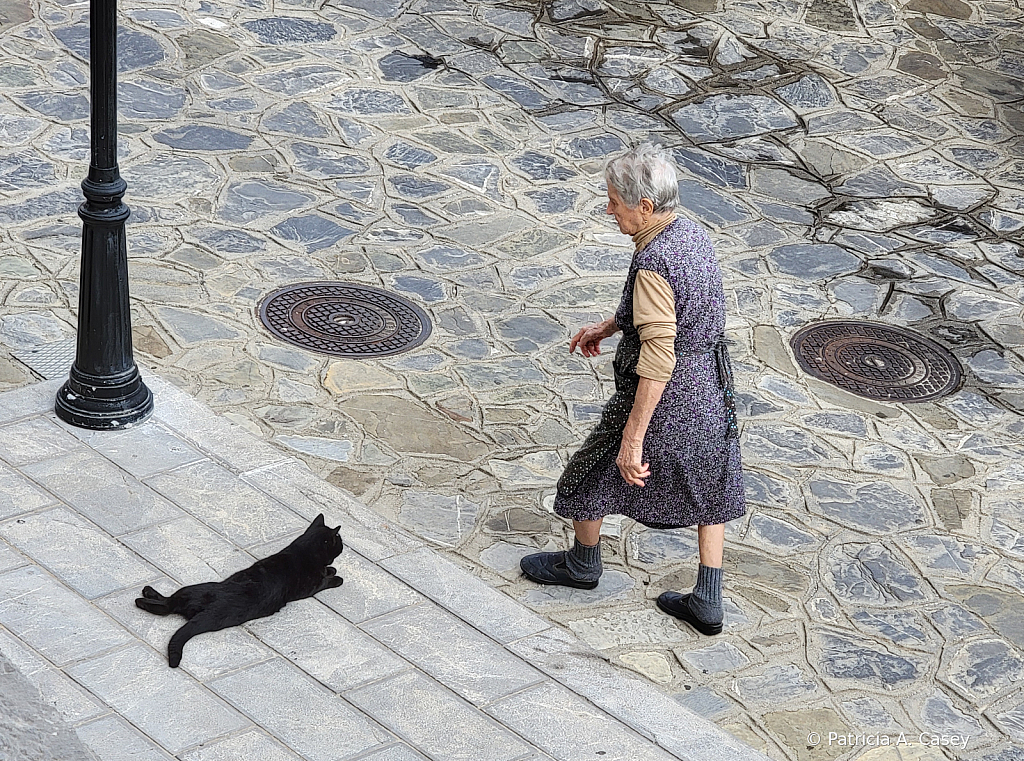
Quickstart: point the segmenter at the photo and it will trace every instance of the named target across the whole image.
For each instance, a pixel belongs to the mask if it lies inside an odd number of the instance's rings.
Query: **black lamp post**
[[[91,148],[91,160],[87,178],[81,183],[85,199],[78,212],[83,222],[83,231],[76,358],[67,380],[56,396],[55,414],[71,425],[92,429],[118,429],[141,421],[153,411],[153,395],[141,378],[133,358],[130,313],[125,222],[131,213],[122,200],[126,187],[117,165],[117,139],[116,0],[90,0]]]

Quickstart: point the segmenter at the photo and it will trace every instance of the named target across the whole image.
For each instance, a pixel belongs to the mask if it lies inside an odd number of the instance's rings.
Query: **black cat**
[[[170,667],[175,668],[180,664],[184,644],[197,634],[219,630],[276,613],[289,602],[310,597],[326,589],[341,586],[343,581],[329,564],[342,552],[343,544],[339,527],[331,529],[325,525],[324,517],[321,513],[302,534],[281,551],[261,560],[219,582],[210,582],[182,587],[167,598],[149,586],[143,587],[142,596],[134,601],[139,608],[158,615],[179,614],[189,620],[171,637],[168,647],[168,660]]]

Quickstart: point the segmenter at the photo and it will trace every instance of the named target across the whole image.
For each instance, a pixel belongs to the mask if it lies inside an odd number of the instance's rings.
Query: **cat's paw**
[[[141,609],[154,614],[164,616],[169,614],[170,610],[166,601],[160,600],[156,600],[146,597],[135,598],[135,605]]]
[[[326,584],[326,588],[334,588],[342,586],[343,580],[340,576],[334,575],[328,580]]]
[[[161,599],[162,595],[153,588],[147,585],[142,590],[142,595],[144,598],[155,599]]]
[[[327,566],[324,570],[324,576],[333,576],[337,574],[337,569],[331,566]]]

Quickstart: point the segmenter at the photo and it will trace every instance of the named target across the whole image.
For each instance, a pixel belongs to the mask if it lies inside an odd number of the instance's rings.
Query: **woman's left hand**
[[[621,475],[628,484],[640,487],[645,485],[645,479],[650,476],[649,463],[643,463],[643,450],[642,443],[632,443],[623,438],[617,458],[616,463]]]

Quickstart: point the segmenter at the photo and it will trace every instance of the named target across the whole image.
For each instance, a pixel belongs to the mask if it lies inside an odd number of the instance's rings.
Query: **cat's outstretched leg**
[[[136,598],[135,603],[137,607],[157,615],[165,616],[173,612],[169,603],[169,598],[162,595],[150,586],[145,586],[142,591],[142,597]]]
[[[177,668],[182,658],[183,648],[186,642],[198,634],[218,630],[225,627],[221,625],[211,616],[196,616],[179,628],[171,638],[168,645],[168,663],[171,668]]]
[[[335,574],[338,572],[333,567],[328,567],[316,590],[312,594],[314,595],[327,589],[339,587],[343,585],[343,579]]]

